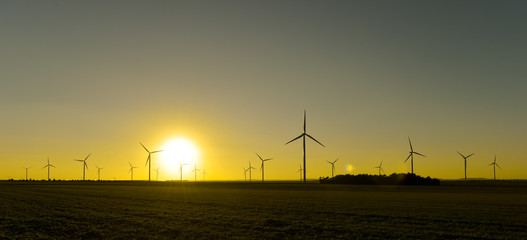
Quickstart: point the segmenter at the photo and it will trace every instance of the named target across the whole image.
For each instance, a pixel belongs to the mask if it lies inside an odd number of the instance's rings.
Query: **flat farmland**
[[[281,182],[269,183],[215,182],[205,183],[131,182],[9,182],[0,182],[0,239],[527,239],[527,188],[523,184],[491,186],[465,186],[461,184],[451,184],[447,186],[376,186],[306,184]]]

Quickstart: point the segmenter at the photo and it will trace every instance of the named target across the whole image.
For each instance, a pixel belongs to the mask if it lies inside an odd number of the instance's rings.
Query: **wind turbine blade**
[[[467,158],[465,156],[458,151],[458,154],[464,158]]]
[[[53,165],[49,165],[52,167],[57,168]]]
[[[497,163],[496,166],[498,166],[501,170],[501,168]]]
[[[42,168],[43,169],[49,166],[47,165]]]
[[[426,156],[417,152],[413,152],[416,154],[421,156],[426,157]]]
[[[492,163],[487,166],[490,166],[495,165],[495,163]]]
[[[260,160],[264,161],[258,153],[255,154],[259,157]]]
[[[383,159],[380,164],[380,167],[382,167],[383,161]]]
[[[156,153],[164,151],[165,150],[159,150],[151,152],[152,153]]]
[[[267,159],[262,160],[265,161],[273,160],[273,158],[269,158]]]
[[[411,159],[409,158],[413,155],[412,154],[411,152],[404,162],[405,163],[409,160],[407,159]]]
[[[149,153],[151,152],[140,142],[141,146]]]
[[[300,138],[304,135],[304,133],[299,136],[293,139],[286,143],[284,144],[286,145]]]
[[[88,155],[84,160],[85,161],[90,157],[91,153],[89,154]]]
[[[131,163],[129,162],[130,167],[132,167]]]
[[[74,161],[84,162],[84,160],[82,160],[74,159]]]
[[[305,134],[306,131],[306,110],[304,110],[304,123],[303,128]]]
[[[327,163],[332,164],[332,162],[326,160]]]
[[[413,153],[413,149],[411,141],[409,137],[408,137],[410,148]]]
[[[87,170],[88,168],[88,164],[87,166],[86,162],[84,162],[84,166],[85,166]]]
[[[468,158],[476,153],[473,153],[469,155],[465,158]]]
[[[325,147],[324,145],[314,138],[308,134],[305,135],[307,136],[322,146]]]
[[[332,162],[333,164],[340,159],[338,158]]]
[[[149,154],[146,161],[145,166],[146,167],[151,158],[151,155]]]

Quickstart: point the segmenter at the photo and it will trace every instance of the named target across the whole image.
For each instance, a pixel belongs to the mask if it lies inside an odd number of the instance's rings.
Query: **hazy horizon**
[[[261,180],[256,152],[264,158],[275,158],[265,164],[265,180],[297,180],[302,156],[302,141],[284,144],[302,133],[303,113],[307,109],[307,132],[327,147],[307,141],[307,179],[331,176],[331,167],[326,161],[340,159],[335,165],[335,174],[378,174],[376,167],[382,160],[386,174],[410,172],[410,162],[403,164],[409,152],[408,137],[412,139],[413,149],[427,157],[415,156],[414,171],[418,175],[444,179],[460,179],[464,176],[463,160],[456,152],[476,154],[468,159],[468,178],[492,178],[491,164],[496,153],[500,169],[496,169],[497,179],[525,179],[527,168],[524,146],[527,141],[527,112],[522,110],[527,98],[526,46],[527,1],[296,1],[45,1],[0,1],[0,46],[2,54],[0,61],[0,104],[3,110],[0,167],[0,179],[25,179],[25,167],[30,167],[29,178],[47,179],[47,171],[42,168],[50,157],[52,179],[82,179],[82,165],[72,159],[82,159],[90,154],[86,179],[97,180],[97,165],[104,168],[100,175],[107,180],[126,180],[130,178],[128,161],[140,168],[134,169],[134,180],[149,179],[145,163],[147,155],[140,142],[151,150],[163,149],[171,139],[183,138],[197,146],[197,154],[184,169],[183,180],[194,180],[192,168],[207,169],[207,180],[242,180],[249,161],[256,169],[252,175],[253,180]],[[160,167],[159,180],[180,179],[176,159],[160,153],[152,157],[152,180],[156,177],[154,169]]]

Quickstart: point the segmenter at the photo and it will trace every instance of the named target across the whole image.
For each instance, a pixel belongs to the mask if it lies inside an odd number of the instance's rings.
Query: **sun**
[[[165,143],[161,149],[164,151],[160,153],[162,167],[166,170],[171,172],[175,172],[179,171],[179,164],[185,164],[194,165],[198,160],[199,155],[199,151],[195,144],[192,141],[182,137],[178,137],[170,140]]]

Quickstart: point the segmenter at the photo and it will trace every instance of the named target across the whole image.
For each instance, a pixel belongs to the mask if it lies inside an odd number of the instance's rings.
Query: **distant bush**
[[[349,184],[372,185],[439,185],[441,180],[437,179],[428,177],[425,178],[411,173],[406,174],[402,173],[398,174],[394,173],[388,176],[386,175],[370,175],[366,174],[352,175],[347,174],[345,175],[338,175],[332,178],[326,177],[324,178],[320,177],[320,183],[331,184]]]

